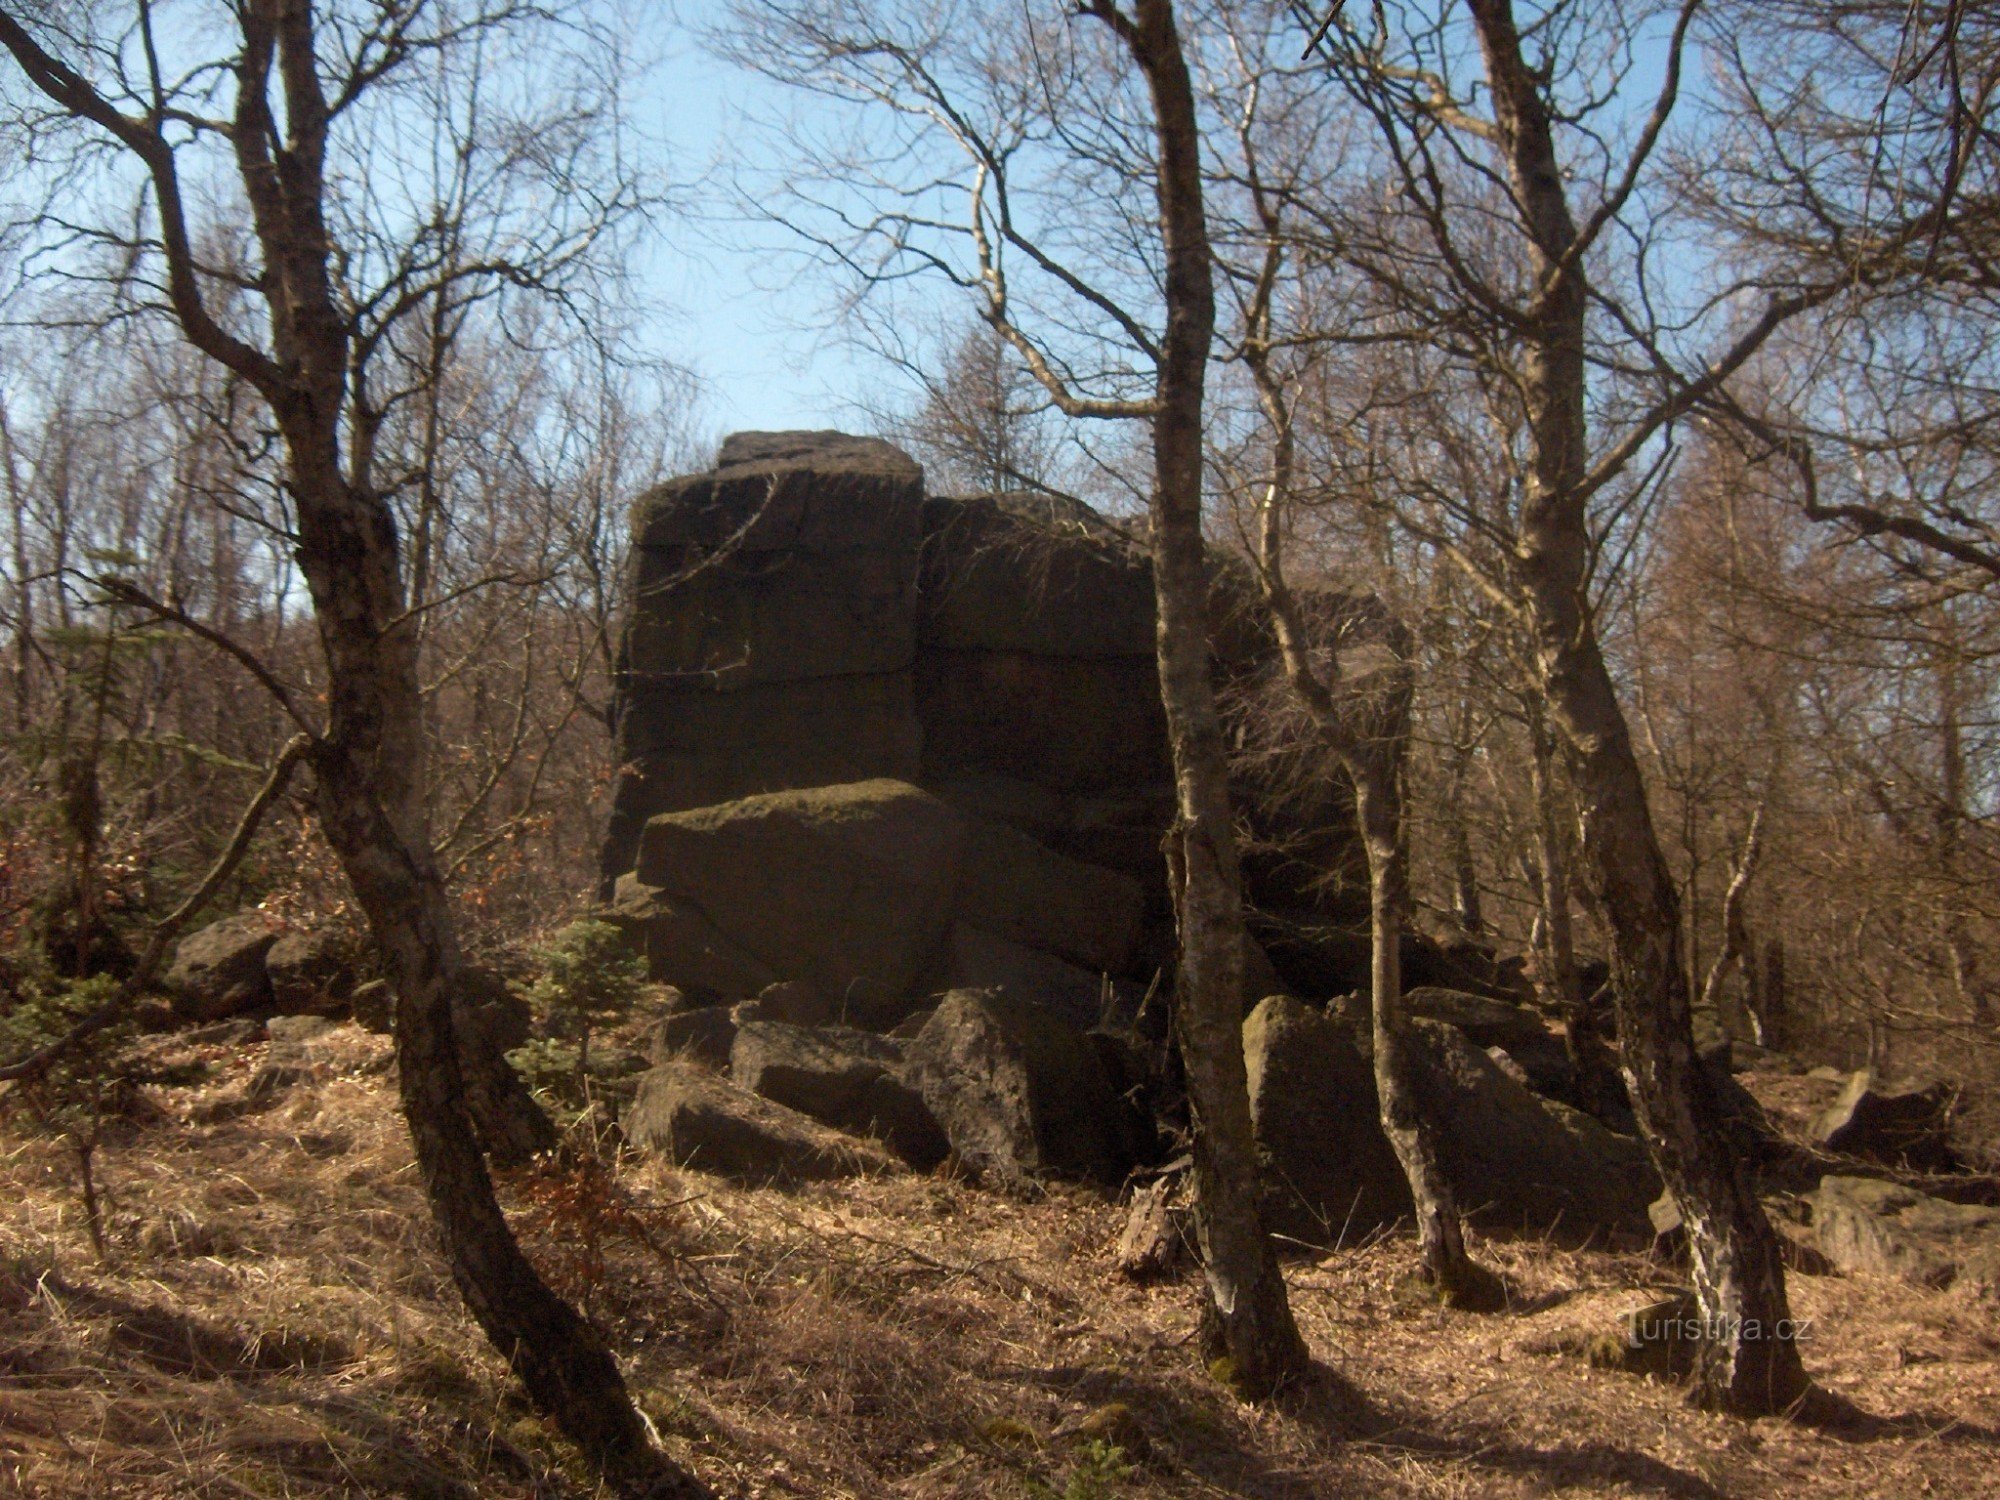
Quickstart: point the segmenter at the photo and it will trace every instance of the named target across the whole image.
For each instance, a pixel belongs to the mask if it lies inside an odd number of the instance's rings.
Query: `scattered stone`
[[[189,1019],[213,1021],[271,1004],[272,994],[265,958],[284,932],[283,924],[267,913],[252,910],[222,919],[181,940],[164,982],[180,1013]]]
[[[708,1070],[686,1062],[668,1062],[643,1074],[620,1122],[627,1140],[637,1148],[659,1151],[678,1165],[750,1183],[788,1183],[852,1176],[894,1169],[895,1159],[876,1145],[840,1134],[799,1113],[762,1098]]]
[[[761,1019],[741,1025],[735,1035],[729,1063],[733,1080],[751,1091],[835,1127],[880,1139],[912,1166],[926,1171],[946,1158],[951,1145],[920,1095],[901,1081],[902,1048],[880,1036],[848,1028],[808,1028]]]
[[[2000,1285],[2000,1208],[1947,1202],[1902,1185],[1869,1178],[1829,1175],[1809,1197],[1817,1245],[1831,1263],[1843,1270],[1892,1277],[1932,1289],[1968,1283],[1985,1288]]]
[[[1950,1172],[1960,1165],[1949,1143],[1950,1090],[1939,1083],[1919,1089],[1893,1091],[1878,1087],[1872,1073],[1864,1069],[1853,1074],[1837,1102],[1821,1118],[1814,1131],[1815,1143],[1827,1151],[1930,1172]]]
[[[956,990],[947,993],[908,1049],[905,1073],[943,1128],[956,1155],[975,1171],[1009,1183],[1050,1176],[1084,1178],[1112,1186],[1121,1181],[1142,1141],[1137,1123],[1108,1078],[1085,1035],[1031,1002],[992,991]]]

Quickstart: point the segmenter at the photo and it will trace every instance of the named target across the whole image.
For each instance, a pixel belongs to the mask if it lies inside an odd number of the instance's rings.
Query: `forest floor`
[[[606,1330],[667,1442],[724,1496],[1115,1497],[2000,1495],[2000,1321],[1993,1301],[1863,1278],[1794,1276],[1810,1371],[1861,1414],[1834,1429],[1702,1415],[1673,1386],[1593,1369],[1576,1349],[1671,1278],[1649,1260],[1487,1240],[1477,1248],[1517,1289],[1517,1311],[1486,1317],[1407,1307],[1393,1293],[1412,1246],[1395,1237],[1290,1264],[1291,1296],[1322,1373],[1275,1406],[1243,1406],[1202,1370],[1193,1350],[1194,1279],[1134,1287],[1111,1264],[1123,1211],[1096,1193],[1060,1188],[1027,1202],[943,1178],[894,1177],[784,1191],[743,1189],[632,1158],[610,1173],[587,1165],[509,1178],[504,1189],[532,1255]],[[51,1143],[9,1136],[0,1155],[0,1493],[33,1496],[589,1496],[595,1490],[524,1404],[464,1313],[437,1254],[397,1112],[386,1040],[345,1027],[312,1076],[261,1100],[246,1087],[264,1047],[163,1043],[200,1083],[150,1091],[150,1109],[99,1157],[110,1259],[93,1256],[68,1158]]]

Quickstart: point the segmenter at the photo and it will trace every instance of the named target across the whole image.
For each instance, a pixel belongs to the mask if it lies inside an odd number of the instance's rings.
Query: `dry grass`
[[[1243,1407],[1196,1367],[1190,1283],[1134,1288],[1110,1269],[1119,1210],[1080,1189],[1016,1201],[943,1179],[890,1178],[790,1192],[741,1190],[652,1162],[627,1162],[617,1178],[555,1174],[509,1183],[532,1253],[606,1328],[667,1439],[724,1494],[751,1496],[1423,1496],[1879,1496],[2000,1494],[2000,1344],[1993,1303],[1855,1279],[1795,1277],[1814,1374],[1876,1419],[1839,1432],[1697,1414],[1674,1388],[1593,1370],[1567,1350],[1649,1296],[1662,1270],[1640,1260],[1497,1242],[1479,1247],[1518,1287],[1520,1310],[1488,1319],[1401,1306],[1392,1291],[1410,1247],[1395,1239],[1292,1266],[1295,1307],[1326,1374],[1273,1409]],[[260,1047],[181,1049],[211,1069],[203,1086],[155,1090],[158,1117],[135,1122],[103,1162],[114,1263],[94,1264],[61,1156],[42,1145],[11,1140],[0,1168],[0,1492],[40,1496],[584,1496],[594,1491],[519,1399],[463,1314],[435,1256],[377,1039],[345,1031],[312,1077],[260,1107],[242,1108]],[[1088,1433],[1119,1440],[1138,1465],[1121,1479],[1092,1464]]]

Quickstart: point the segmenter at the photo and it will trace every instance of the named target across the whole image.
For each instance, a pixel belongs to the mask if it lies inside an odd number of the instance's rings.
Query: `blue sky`
[[[712,435],[747,429],[846,426],[862,421],[851,404],[857,392],[880,387],[890,378],[886,365],[852,348],[826,320],[826,285],[804,271],[789,254],[789,236],[778,226],[696,221],[668,217],[650,245],[641,276],[661,315],[652,339],[655,351],[692,367],[703,383],[699,426]],[[718,0],[689,0],[676,20],[657,10],[657,32],[641,42],[661,58],[645,75],[645,95],[634,105],[642,130],[665,141],[674,178],[684,182],[724,166],[755,138],[743,128],[745,117],[786,103],[781,91],[766,81],[705,55],[692,28],[724,9]],[[720,195],[703,191],[701,199],[712,204]]]

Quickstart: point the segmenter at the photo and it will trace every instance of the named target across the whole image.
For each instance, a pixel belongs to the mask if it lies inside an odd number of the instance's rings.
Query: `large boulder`
[[[1351,1029],[1289,996],[1273,995],[1255,1005],[1242,1027],[1255,1139],[1263,1174],[1266,1227],[1291,1240],[1317,1245],[1348,1243],[1408,1214],[1412,1208],[1406,1177],[1381,1131],[1371,1066],[1358,1047]]]
[[[164,981],[179,1014],[193,1020],[212,1021],[271,1004],[272,994],[266,963],[268,953],[285,932],[282,922],[266,913],[254,910],[241,912],[208,925],[180,941]]]
[[[1826,1176],[1810,1198],[1815,1238],[1821,1252],[1836,1266],[1844,1270],[1897,1278],[1922,1286],[1937,1288],[1963,1283],[1986,1287],[2000,1285],[2000,1208],[1948,1202],[1895,1183],[1848,1176]]]
[[[1571,1243],[1598,1240],[1645,1243],[1651,1235],[1648,1207],[1661,1190],[1640,1146],[1574,1109],[1538,1098],[1456,1028],[1436,1022],[1414,1021],[1419,1101],[1437,1130],[1441,1161],[1461,1211],[1486,1228],[1551,1235]],[[1405,1216],[1412,1207],[1405,1174],[1381,1130],[1373,1067],[1355,1025],[1360,1009],[1336,1019],[1282,995],[1260,1002],[1243,1025],[1254,1127],[1266,1178],[1266,1219],[1278,1233],[1312,1244],[1337,1243]]]
[[[1590,1241],[1645,1244],[1654,1236],[1648,1207],[1661,1193],[1661,1184],[1638,1141],[1614,1134],[1582,1111],[1535,1096],[1455,1027],[1417,1020],[1420,1101],[1437,1126],[1443,1166],[1462,1213],[1485,1228],[1543,1234],[1570,1243]]]
[[[626,1139],[638,1148],[658,1151],[679,1165],[750,1183],[791,1183],[859,1175],[893,1168],[894,1159],[874,1145],[836,1132],[797,1112],[760,1097],[706,1069],[687,1061],[672,1061],[644,1073],[620,1120]]]
[[[905,1074],[943,1127],[955,1153],[976,1171],[1003,1181],[1073,1176],[1113,1186],[1122,1180],[1143,1140],[1138,1121],[1115,1089],[1093,1045],[1084,1034],[1028,1000],[994,991],[955,990],[946,995],[908,1047]]]
[[[274,1007],[281,1014],[314,1015],[335,1013],[344,1009],[356,978],[347,945],[336,931],[321,929],[287,931],[269,949],[264,960]]]
[[[837,1128],[880,1139],[912,1166],[928,1170],[949,1154],[949,1141],[919,1094],[899,1079],[903,1051],[897,1044],[872,1033],[841,1027],[805,1027],[757,1019],[737,1027],[729,1059],[732,1079],[753,1092]]]
[[[944,803],[905,782],[875,781],[770,794],[655,818],[645,826],[635,883],[658,891],[677,907],[695,912],[733,948],[749,956],[773,979],[808,979],[827,996],[843,996],[856,981],[868,980],[898,994],[908,990],[937,955],[950,917],[965,841],[964,821]]]
[[[1864,1069],[1850,1076],[1839,1098],[1821,1117],[1814,1130],[1815,1143],[1827,1151],[1930,1172],[1950,1172],[1960,1165],[1949,1143],[1951,1093],[1947,1088],[1935,1084],[1925,1088],[1895,1090],[1881,1086],[1870,1071]]]

